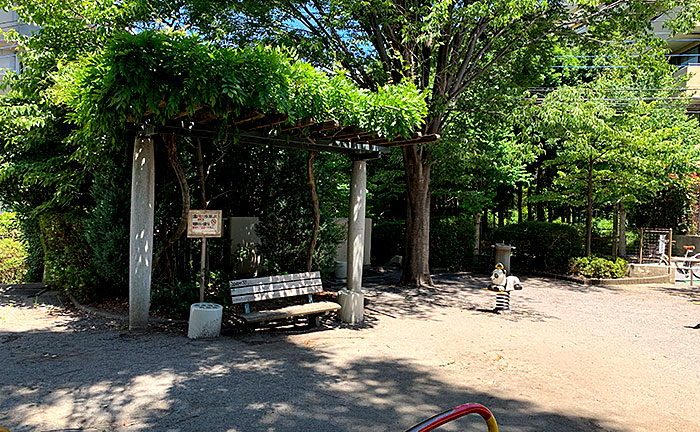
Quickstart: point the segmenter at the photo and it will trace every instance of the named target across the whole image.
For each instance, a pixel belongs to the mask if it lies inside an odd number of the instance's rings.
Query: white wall
[[[338,246],[336,252],[336,260],[341,261],[347,261],[347,226],[348,218],[339,218],[335,219],[335,223],[343,227],[344,237],[342,242]],[[369,265],[371,256],[371,246],[372,224],[372,218],[365,218],[365,227],[364,250],[364,265]]]

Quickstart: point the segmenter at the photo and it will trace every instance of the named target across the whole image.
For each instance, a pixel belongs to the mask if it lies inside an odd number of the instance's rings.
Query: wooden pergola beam
[[[245,125],[239,129],[251,131],[254,130],[258,130],[268,128],[284,123],[288,120],[288,116],[281,114],[276,114],[272,116],[264,116],[260,122],[256,122],[251,125]]]
[[[240,125],[256,120],[260,119],[265,117],[265,115],[256,110],[244,117],[242,117],[234,122],[234,124],[240,127]]]
[[[291,137],[276,137],[264,136],[258,133],[242,132],[239,135],[241,142],[256,144],[267,144],[279,147],[318,151],[322,151],[338,153],[370,153],[372,158],[381,153],[387,152],[384,148],[367,144],[361,144],[349,142],[341,142],[330,140],[314,141],[299,139],[295,139]]]
[[[282,127],[280,131],[283,132],[288,132],[292,131],[306,127],[309,127],[317,124],[316,123],[312,118],[304,118],[296,121],[294,125],[286,126],[287,127]]]
[[[395,141],[384,144],[383,147],[389,148],[405,146],[419,144],[424,144],[436,142],[440,140],[440,134],[430,134],[432,135],[427,135],[414,139],[403,140],[399,141]]]

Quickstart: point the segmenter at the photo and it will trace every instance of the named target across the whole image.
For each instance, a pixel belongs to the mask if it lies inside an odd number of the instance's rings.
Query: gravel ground
[[[700,431],[700,306],[694,304],[700,297],[700,289],[679,285],[626,286],[617,288],[590,287],[538,278],[523,278],[524,290],[513,294],[511,316],[491,314],[496,298],[482,289],[488,277],[465,274],[438,274],[435,288],[403,289],[391,283],[397,275],[366,277],[366,323],[356,329],[328,319],[319,331],[265,331],[194,342],[185,337],[186,329],[177,326],[136,333],[126,331],[123,321],[98,317],[62,307],[39,305],[0,289],[0,425],[18,431],[401,431],[428,416],[464,402],[479,402],[493,410],[502,431]],[[486,430],[482,419],[468,417],[442,430]]]

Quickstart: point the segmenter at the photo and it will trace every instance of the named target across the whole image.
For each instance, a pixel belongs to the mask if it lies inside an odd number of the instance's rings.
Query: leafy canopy
[[[163,124],[177,114],[186,113],[192,114],[204,108],[224,122],[249,110],[257,110],[263,113],[281,113],[288,116],[289,121],[310,117],[318,121],[336,119],[344,126],[353,125],[389,138],[399,135],[406,137],[419,128],[427,110],[422,93],[411,83],[380,87],[376,92],[360,89],[341,73],[330,76],[306,63],[295,61],[289,52],[278,49],[263,47],[231,49],[203,42],[196,37],[174,32],[146,31],[135,35],[124,32],[116,35],[100,53],[64,67],[54,93],[69,109],[69,118],[91,136],[108,136],[127,121],[140,122],[150,115],[157,124]]]

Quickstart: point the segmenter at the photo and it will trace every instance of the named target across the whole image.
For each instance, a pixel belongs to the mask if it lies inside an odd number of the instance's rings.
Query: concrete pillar
[[[147,328],[150,303],[153,245],[155,167],[153,139],[149,136],[137,136],[135,140],[132,165],[130,236],[129,294],[129,329],[142,329]]]
[[[362,279],[364,256],[365,217],[366,203],[366,160],[354,160],[352,167],[348,228],[347,279],[347,289],[340,292],[339,299],[342,308],[339,314],[342,321],[353,324],[362,322],[364,313],[364,300],[362,290]]]

